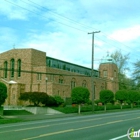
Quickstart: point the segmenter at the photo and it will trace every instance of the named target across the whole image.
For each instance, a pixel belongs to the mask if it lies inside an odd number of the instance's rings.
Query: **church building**
[[[4,83],[7,87],[8,91],[7,92],[8,96],[6,100],[5,105],[21,105],[24,103],[19,100],[20,93],[37,91],[38,92],[44,92],[51,96],[58,95],[65,99],[70,97],[72,88],[79,86],[85,87],[89,89],[90,93],[90,98],[92,98],[91,90],[92,84],[94,87],[94,98],[99,100],[99,92],[104,89],[108,89],[113,91],[115,93],[119,89],[118,84],[118,69],[116,64],[114,60],[109,55],[101,61],[100,65],[98,70],[93,70],[93,83],[91,83],[91,69],[86,67],[75,64],[60,60],[47,56],[46,57],[46,52],[41,51],[34,49],[30,48],[28,49],[14,49],[4,52],[0,54],[0,81]]]

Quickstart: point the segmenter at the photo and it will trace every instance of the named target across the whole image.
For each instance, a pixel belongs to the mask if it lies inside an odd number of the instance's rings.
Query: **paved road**
[[[129,111],[113,113],[103,114],[94,115],[78,116],[62,118],[51,119],[47,120],[33,121],[29,122],[19,123],[4,125],[0,125],[0,140],[128,140],[127,134],[127,130],[131,127],[133,127],[135,131],[140,129],[140,110],[135,110],[133,111]],[[137,138],[132,138],[135,139]]]

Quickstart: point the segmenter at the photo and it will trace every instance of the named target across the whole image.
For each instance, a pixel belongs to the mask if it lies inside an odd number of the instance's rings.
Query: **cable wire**
[[[74,21],[74,20],[61,15],[62,14],[59,14],[50,10],[49,9],[34,2],[30,0],[28,0],[29,2],[26,2],[24,0],[24,3],[30,4],[28,3],[30,2],[31,4],[32,2],[32,6],[34,3],[34,8],[35,6],[38,10],[42,10],[39,8],[42,8],[44,10],[49,10],[49,12],[55,14],[53,15],[58,15],[58,16],[71,21],[75,23],[88,29],[88,28],[91,29],[91,28],[94,29],[91,27],[87,26],[83,24],[81,24],[76,21]],[[28,9],[24,7],[18,5],[14,3],[7,0],[4,0],[7,2],[11,4],[21,8],[25,10],[33,13],[36,14],[40,15],[40,14],[34,11]],[[83,32],[87,33],[88,32],[79,28],[77,28],[73,26],[57,21],[53,21],[56,22],[65,26],[78,30],[82,32]],[[114,40],[111,40],[119,43],[128,48],[132,48],[126,45],[121,42],[117,41],[113,39]],[[104,42],[108,45],[108,44],[112,45],[112,43],[105,41],[99,37],[97,37],[98,39],[103,41]],[[103,36],[108,37],[105,33],[102,33]],[[119,48],[120,49],[118,45],[116,46],[115,47],[115,48]],[[123,49],[121,46],[121,51]],[[45,17],[46,19],[46,16],[42,16]],[[126,51],[125,49],[124,51]],[[114,47],[114,44],[113,45]]]

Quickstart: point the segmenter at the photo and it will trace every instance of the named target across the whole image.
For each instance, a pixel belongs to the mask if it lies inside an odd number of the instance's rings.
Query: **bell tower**
[[[119,88],[118,77],[118,69],[115,61],[111,56],[110,57],[108,53],[107,56],[101,60],[100,67],[99,65],[100,78],[104,79],[106,84],[105,90],[106,89],[113,91],[114,94]]]

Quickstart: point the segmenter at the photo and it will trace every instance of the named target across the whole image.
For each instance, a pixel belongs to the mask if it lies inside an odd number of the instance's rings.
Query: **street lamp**
[[[91,86],[92,100],[92,112],[94,112],[94,82],[93,84],[94,80],[94,34],[96,33],[100,33],[100,31],[95,31],[87,34],[92,34],[92,58],[91,71]]]

